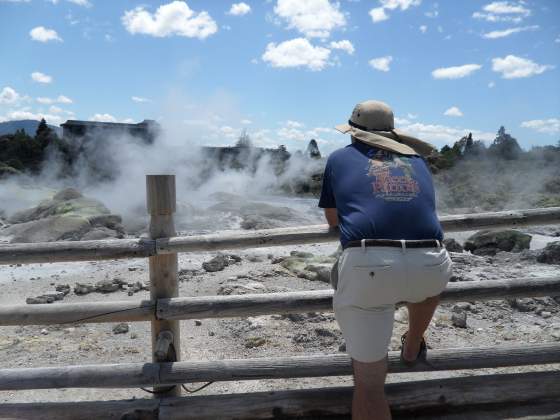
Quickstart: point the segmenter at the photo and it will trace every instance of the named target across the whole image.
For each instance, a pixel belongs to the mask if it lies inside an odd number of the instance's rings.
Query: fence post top
[[[148,214],[153,215],[169,215],[175,213],[176,209],[176,196],[175,175],[146,175],[146,199]]]

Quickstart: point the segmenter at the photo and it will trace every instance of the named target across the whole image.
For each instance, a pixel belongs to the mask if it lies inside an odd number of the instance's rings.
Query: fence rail
[[[48,304],[34,305],[10,305],[0,306],[0,326],[19,325],[36,325],[113,322],[124,322],[238,317],[290,313],[299,313],[317,311],[332,311],[333,290],[327,290],[222,296],[209,296],[166,298],[154,300]],[[442,302],[499,300],[504,298],[527,297],[560,296],[560,276],[544,278],[524,278],[505,280],[491,280],[449,283],[440,298]]]
[[[338,238],[338,231],[331,229],[326,225],[317,225],[304,227],[257,230],[249,232],[212,234],[187,237],[175,237],[155,239],[134,239],[44,243],[0,245],[0,264],[39,263],[132,258],[142,258],[162,254],[182,252],[211,251],[229,249],[266,247],[282,245],[293,245],[334,241]],[[493,227],[516,227],[554,223],[560,223],[560,206],[549,208],[481,213],[447,216],[441,216],[440,221],[443,229],[447,232],[481,229]]]
[[[347,415],[350,410],[352,387],[330,387],[306,389],[196,396],[158,400],[135,399],[131,400],[45,403],[20,403],[4,404],[0,406],[0,418],[19,420],[40,418],[46,420],[135,419],[150,420],[164,419],[170,420],[270,419],[304,417],[327,418],[331,416]],[[558,403],[560,396],[560,384],[557,371],[481,375],[392,383],[386,384],[386,394],[394,414],[414,413],[414,415],[460,409],[463,413],[468,406],[515,406],[526,403]]]
[[[314,377],[341,376],[352,374],[351,359],[346,354],[329,354],[286,357],[220,360],[214,361],[198,361],[167,363],[146,363],[104,364],[58,367],[34,368],[0,369],[0,391],[15,390],[62,388],[115,388],[181,384],[183,383]],[[403,365],[397,351],[388,352],[388,373],[443,371],[448,370],[465,370],[560,363],[560,343],[550,343],[525,346],[497,346],[482,348],[452,348],[440,350],[430,350],[426,363],[420,363],[412,368]]]
[[[180,361],[180,337],[179,320],[198,318],[220,318],[332,310],[332,290],[229,296],[178,297],[177,270],[177,253],[335,241],[339,234],[325,225],[184,237],[175,237],[173,214],[175,210],[175,182],[173,176],[151,175],[147,177],[147,207],[150,215],[149,238],[117,240],[0,245],[0,264],[40,263],[149,257],[150,300],[0,306],[0,325],[36,325],[128,321],[151,321],[152,363],[109,364],[21,369],[0,369],[0,390],[20,390],[29,389],[151,386],[160,391],[154,400],[102,401],[71,403],[17,403],[0,405],[0,418],[23,419],[89,419],[94,418],[167,419],[284,418],[292,416],[348,414],[350,405],[351,388],[329,388],[203,396],[180,398],[180,388],[168,386],[191,382],[248,380],[351,375],[351,362],[348,356],[339,354],[276,358],[210,361]],[[560,398],[560,372],[549,367],[547,371],[516,374],[486,375],[387,384],[387,395],[394,411],[453,407],[474,404],[556,401]],[[427,362],[411,369],[402,365],[396,352],[389,353],[389,369],[390,373],[491,368],[560,363],[560,343],[538,345],[430,350]],[[545,278],[524,278],[500,281],[481,281],[450,283],[442,295],[442,301],[479,301],[519,297],[560,296],[560,276]],[[440,218],[443,229],[447,232],[494,227],[515,227],[560,222],[560,207],[449,216]]]

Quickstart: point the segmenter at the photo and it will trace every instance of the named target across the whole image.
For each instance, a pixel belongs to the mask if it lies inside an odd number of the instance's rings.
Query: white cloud
[[[474,138],[488,142],[493,141],[495,134],[494,132],[485,132],[478,130],[467,128],[455,127],[451,127],[443,125],[433,124],[426,124],[418,122],[415,122],[410,124],[406,124],[399,127],[400,129],[428,142],[441,146],[444,144],[452,144],[470,132],[472,133]]]
[[[117,119],[113,116],[107,113],[102,114],[98,113],[96,114],[95,114],[89,118],[90,121],[105,122],[117,122]]]
[[[387,15],[386,10],[394,10],[399,9],[403,11],[407,10],[411,7],[420,5],[422,0],[379,0],[381,7],[377,7],[370,10],[369,13],[374,23],[380,22],[389,19],[390,15]]]
[[[39,120],[43,118],[50,124],[54,124],[57,125],[61,123],[66,119],[59,115],[54,114],[38,113],[34,113],[28,110],[23,109],[21,110],[16,110],[8,112],[5,116],[0,116],[0,120],[8,121],[19,120]]]
[[[517,2],[497,1],[488,4],[483,7],[482,12],[476,12],[471,16],[476,19],[485,20],[489,22],[507,22],[520,23],[525,18],[531,15],[531,10],[527,9],[524,1],[521,0]]]
[[[48,29],[42,26],[38,26],[30,30],[29,34],[30,34],[32,40],[45,43],[51,41],[55,41],[62,42],[62,38],[60,38],[56,31],[52,29]]]
[[[506,37],[516,33],[527,31],[538,30],[540,26],[536,25],[520,27],[505,29],[506,30],[493,31],[483,34],[483,37],[487,39],[494,39]]]
[[[69,104],[73,103],[72,99],[69,98],[63,95],[59,95],[57,98],[39,97],[35,98],[37,102],[43,104],[48,105],[56,103],[63,104]]]
[[[243,119],[239,122],[243,125],[248,125],[252,124],[252,121],[248,119]]]
[[[48,84],[52,82],[52,77],[41,72],[33,72],[31,75],[32,80],[38,83]]]
[[[523,6],[524,2],[517,3],[505,1],[497,1],[486,5],[482,8],[485,12],[499,14],[519,14],[525,16],[529,16],[531,13],[531,11]]]
[[[332,42],[329,44],[331,49],[337,49],[342,50],[347,52],[348,54],[353,55],[355,51],[355,49],[352,43],[348,40],[342,40],[340,41]]]
[[[488,83],[488,88],[494,88],[495,86],[495,82],[492,81]]]
[[[66,0],[69,2],[80,6],[87,7],[87,8],[92,7],[92,4],[87,0]]]
[[[21,95],[12,88],[8,86],[3,88],[0,92],[0,104],[12,104],[16,103],[21,99]]]
[[[126,30],[132,34],[145,34],[157,37],[165,37],[175,35],[193,38],[204,39],[217,32],[217,24],[205,10],[197,13],[190,9],[186,2],[182,1],[174,1],[160,6],[155,13],[151,13],[141,6],[125,12],[121,19]]]
[[[421,25],[419,28],[419,29],[424,35],[427,32],[428,28],[426,25]]]
[[[509,55],[503,58],[492,58],[492,70],[502,74],[502,78],[507,79],[522,78],[529,77],[540,74],[547,70],[554,68],[552,65],[541,65],[534,62],[532,60],[512,55]]]
[[[228,13],[229,14],[235,16],[241,16],[245,15],[251,11],[251,7],[247,4],[243,2],[239,2],[241,3],[233,3]]]
[[[284,19],[288,24],[288,28],[297,30],[307,37],[311,37],[328,38],[333,30],[339,28],[343,28],[347,25],[345,15],[339,10],[339,3],[332,3],[328,0],[308,0],[304,1],[298,0],[278,0],[274,10],[275,14]]]
[[[390,65],[394,57],[390,56],[383,56],[385,57],[380,57],[369,60],[369,64],[373,69],[385,72],[388,72],[390,69]]]
[[[132,95],[131,100],[138,103],[142,103],[151,102],[151,100],[147,98],[137,96],[133,96]]]
[[[56,102],[65,104],[69,104],[73,103],[72,99],[69,98],[63,95],[59,95],[56,100]]]
[[[444,114],[445,116],[462,117],[463,115],[462,111],[457,107],[456,106],[452,106],[444,112]]]
[[[457,66],[442,68],[435,69],[432,73],[432,77],[436,79],[456,79],[465,77],[470,75],[474,72],[480,69],[483,66],[476,64],[464,64],[466,65]]]
[[[89,118],[89,121],[118,123],[116,122],[123,123],[134,123],[135,121],[131,118],[127,118],[120,120],[113,116],[113,115],[106,113],[97,113],[95,114]]]
[[[383,21],[389,19],[389,16],[385,13],[385,9],[382,7],[378,7],[370,10],[369,13],[371,17],[373,22],[375,23]]]
[[[306,67],[313,71],[319,71],[323,69],[328,65],[328,61],[331,51],[326,48],[318,46],[313,46],[306,38],[296,38],[291,40],[283,42],[279,44],[271,43],[267,45],[265,53],[262,56],[263,61],[267,62],[273,67],[285,68],[296,67]]]
[[[534,120],[526,121],[522,122],[521,127],[533,129],[539,132],[549,134],[556,134],[560,133],[560,119],[556,118],[552,118],[544,120]]]

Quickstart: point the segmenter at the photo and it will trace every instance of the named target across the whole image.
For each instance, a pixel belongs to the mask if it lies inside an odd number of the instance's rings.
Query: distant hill
[[[39,121],[37,120],[14,120],[0,123],[0,135],[11,134],[15,133],[19,129],[24,129],[27,134],[34,137]],[[62,130],[60,126],[49,125],[50,128],[54,130],[59,137],[63,136],[62,135]]]

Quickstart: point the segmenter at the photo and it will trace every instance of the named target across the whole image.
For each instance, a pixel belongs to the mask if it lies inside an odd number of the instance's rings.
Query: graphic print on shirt
[[[368,155],[369,159],[369,163],[367,175],[375,178],[372,184],[373,193],[376,197],[381,198],[387,201],[397,201],[402,202],[409,201],[418,196],[420,190],[418,182],[413,178],[414,174],[414,168],[412,167],[411,158],[404,156],[399,156],[384,150],[378,150]]]

